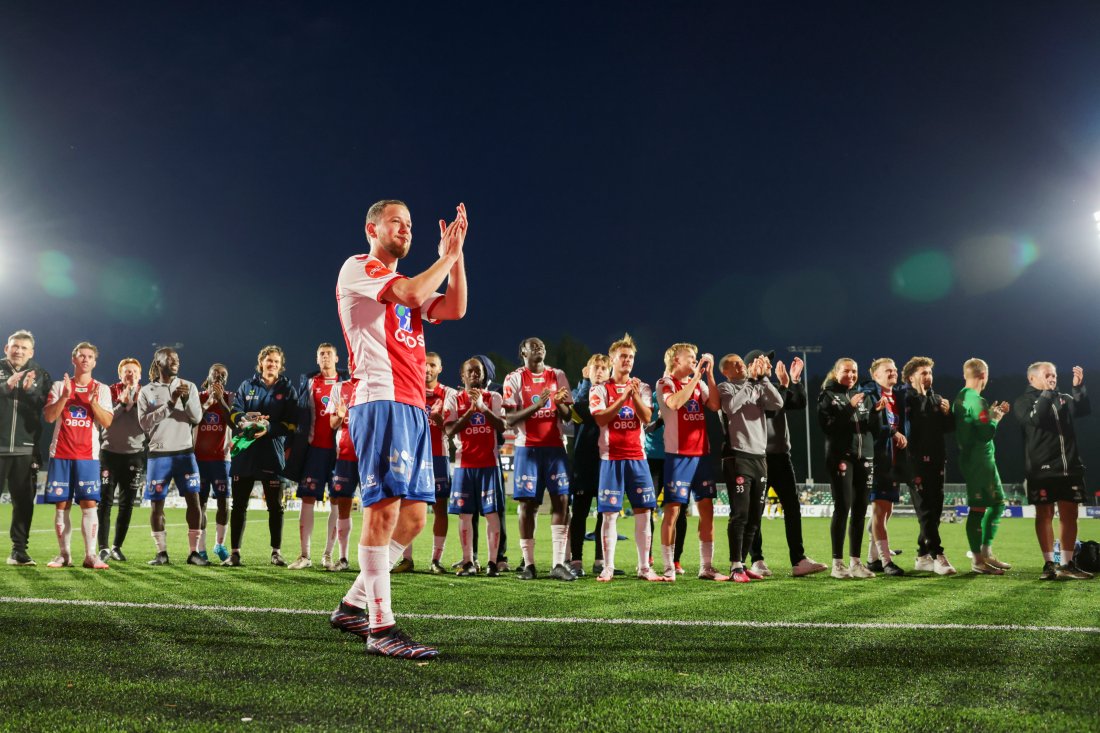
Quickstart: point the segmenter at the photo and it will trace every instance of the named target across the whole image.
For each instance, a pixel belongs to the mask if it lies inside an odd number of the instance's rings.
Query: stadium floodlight
[[[805,412],[807,443],[806,442],[807,464],[807,471],[805,485],[807,488],[811,488],[815,485],[812,476],[811,443],[809,408],[810,393],[808,379],[809,375],[808,362],[808,353],[819,353],[823,350],[821,345],[797,345],[787,347],[788,352],[795,353],[801,353],[804,364],[803,375],[806,380],[807,406]]]
[[[1096,211],[1098,212],[1094,212],[1094,220],[1096,225],[1098,237],[1100,237],[1100,211]]]

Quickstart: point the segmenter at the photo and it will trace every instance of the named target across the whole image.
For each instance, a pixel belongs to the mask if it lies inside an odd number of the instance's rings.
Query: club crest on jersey
[[[88,415],[87,409],[83,407],[74,405],[69,407],[70,417],[74,419],[86,419]]]
[[[989,414],[987,410],[982,410],[979,414],[979,421],[985,424],[990,422],[990,418]]]
[[[219,415],[215,412],[208,412],[204,418],[204,422],[208,424],[216,424],[220,423],[220,419]]]
[[[628,405],[623,405],[620,409],[618,413],[618,418],[625,420],[632,420],[635,416],[635,412],[633,408]]]
[[[684,405],[685,411],[690,414],[695,414],[700,412],[700,405],[698,401],[694,399],[689,399]]]
[[[483,413],[479,412],[476,412],[471,415],[470,424],[479,426],[486,424],[486,419]]]

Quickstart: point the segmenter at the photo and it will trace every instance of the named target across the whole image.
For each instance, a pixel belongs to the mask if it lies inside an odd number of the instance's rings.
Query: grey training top
[[[139,395],[135,395],[135,399],[131,403],[114,402],[112,423],[103,433],[101,449],[116,454],[133,454],[143,452],[145,440],[145,433],[140,424],[137,403]]]
[[[764,412],[781,409],[783,405],[783,398],[773,383],[765,379],[743,379],[734,381],[727,381],[718,385],[722,410],[728,421],[728,432],[729,446],[732,450],[758,456],[764,456],[767,448],[767,419]]]
[[[159,453],[179,453],[193,450],[193,426],[201,423],[202,407],[199,391],[194,383],[176,377],[169,384],[153,382],[143,386],[138,397],[138,412],[140,425],[149,438],[149,449],[151,457]],[[190,392],[186,399],[181,398],[169,405],[170,396],[181,383],[190,385]]]

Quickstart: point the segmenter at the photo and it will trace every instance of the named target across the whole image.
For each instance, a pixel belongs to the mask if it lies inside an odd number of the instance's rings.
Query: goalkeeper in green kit
[[[972,358],[963,365],[965,386],[956,398],[952,409],[955,417],[960,467],[966,483],[969,508],[966,525],[966,532],[972,556],[972,571],[981,574],[1001,575],[1012,566],[999,560],[993,555],[991,547],[1005,506],[1004,492],[995,461],[994,439],[999,421],[1009,412],[1010,406],[1007,402],[989,404],[980,394],[988,382],[988,365],[982,359]]]

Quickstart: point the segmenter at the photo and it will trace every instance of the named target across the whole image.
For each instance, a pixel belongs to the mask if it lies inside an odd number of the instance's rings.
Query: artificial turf
[[[864,581],[790,577],[781,521],[764,521],[763,532],[775,578],[744,585],[696,581],[697,550],[692,523],[684,561],[687,574],[675,584],[646,583],[628,577],[600,585],[590,576],[573,583],[437,576],[425,573],[431,541],[423,536],[416,545],[417,573],[393,576],[394,608],[407,632],[442,649],[439,660],[421,663],[366,657],[359,641],[328,628],[327,616],[355,575],[271,567],[263,513],[250,517],[242,568],[187,567],[183,511],[168,511],[170,566],[148,567],[154,548],[146,530],[147,510],[135,510],[127,561],[101,572],[43,567],[56,550],[48,508],[37,508],[30,550],[40,564],[34,568],[0,567],[1,597],[183,605],[182,609],[1,601],[0,728],[18,730],[282,729],[451,730],[1097,730],[1100,708],[1094,683],[1100,668],[1100,581],[1044,582],[1037,580],[1040,561],[1030,520],[1004,520],[997,555],[1016,566],[1002,578],[968,574],[962,525],[944,525],[945,546],[961,575],[944,579],[924,573]],[[897,516],[891,523],[893,546],[903,548],[902,567],[911,567],[916,521]],[[827,520],[805,519],[808,553],[827,560]],[[1074,630],[883,627],[858,629],[853,623],[1070,627]],[[829,626],[812,628],[685,625],[690,621],[810,622]],[[583,620],[573,623],[436,619],[432,615]],[[549,523],[540,518],[537,564],[548,571]],[[634,564],[633,541],[619,542],[618,565],[629,570]],[[584,618],[658,621],[649,625],[592,623]],[[315,562],[323,545],[324,522],[319,520],[313,541]],[[718,520],[717,556],[725,558],[724,520]],[[296,513],[287,513],[287,537],[296,539]],[[445,561],[458,559],[453,527]],[[0,527],[10,522],[10,507],[2,506]],[[284,555],[293,560],[297,548],[284,543]],[[517,556],[514,517],[509,542]],[[229,611],[214,607],[250,607],[259,611]],[[1083,520],[1082,534],[1098,534]],[[73,549],[83,546],[75,528]]]

